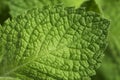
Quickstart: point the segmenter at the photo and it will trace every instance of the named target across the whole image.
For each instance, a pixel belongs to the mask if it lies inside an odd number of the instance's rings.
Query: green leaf
[[[47,6],[48,5],[53,6],[57,4],[63,4],[68,7],[72,6],[79,7],[80,5],[84,0],[9,0],[8,3],[10,9],[10,13],[13,17],[18,15],[24,12],[25,11],[26,11],[33,8],[42,8],[43,6]]]
[[[36,9],[30,10],[22,15],[12,19],[11,21],[9,20],[4,24],[1,31],[2,33],[0,40],[0,53],[4,54],[4,56],[1,63],[0,64],[0,76],[5,76],[18,77],[22,80],[90,80],[90,76],[96,75],[95,74],[95,70],[100,66],[102,58],[103,58],[103,52],[105,49],[106,45],[107,29],[109,25],[109,21],[105,19],[100,17],[101,16],[93,12],[87,12],[83,9],[82,8],[78,9],[72,8],[74,7],[65,8],[61,6],[57,6],[53,8],[40,9]]]

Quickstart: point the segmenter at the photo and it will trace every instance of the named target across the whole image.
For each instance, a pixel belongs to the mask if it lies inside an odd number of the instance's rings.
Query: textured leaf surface
[[[61,4],[59,3],[63,4],[68,7],[72,6],[79,7],[80,5],[84,0],[10,0],[9,2],[8,0],[10,10],[10,14],[13,16],[16,16],[22,13],[27,10],[34,8],[39,8],[37,7],[42,8],[44,6],[51,5],[52,6],[57,4]]]
[[[101,62],[101,58],[103,57],[103,52],[106,46],[106,43],[107,29],[109,25],[109,21],[92,12],[87,12],[83,9],[79,9],[75,10],[74,8],[64,8],[60,6],[56,6],[58,7],[46,9],[40,10],[42,9],[37,9],[31,10],[16,18],[13,18],[11,21],[9,20],[4,24],[1,31],[2,33],[0,40],[0,53],[4,54],[4,56],[1,63],[0,64],[0,75],[3,76],[19,77],[22,80],[89,80],[91,75],[95,75],[95,71],[99,66]]]

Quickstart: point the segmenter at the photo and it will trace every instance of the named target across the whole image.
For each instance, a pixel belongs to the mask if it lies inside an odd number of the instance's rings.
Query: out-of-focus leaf
[[[81,7],[85,7],[87,11],[93,11],[97,13],[101,13],[101,11],[99,7],[95,1],[96,0],[88,0],[84,2],[81,4]]]
[[[47,5],[53,6],[57,4],[62,4],[66,7],[75,6],[75,7],[79,7],[82,2],[83,4],[84,0],[11,0],[7,2],[9,3],[8,4],[10,9],[10,13],[12,16],[16,16],[24,12],[25,11],[26,11],[33,8],[42,8],[44,6],[49,6]]]
[[[0,0],[0,24],[3,24],[5,20],[9,17],[10,17],[9,13],[9,9],[6,3],[8,1],[6,0]]]

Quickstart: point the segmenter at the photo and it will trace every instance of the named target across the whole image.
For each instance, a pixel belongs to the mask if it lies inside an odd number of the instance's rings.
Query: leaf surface
[[[96,75],[95,74],[95,70],[100,66],[103,55],[103,51],[105,50],[106,45],[107,29],[109,25],[109,21],[105,19],[100,17],[101,16],[93,12],[87,12],[83,9],[82,8],[78,9],[72,8],[74,7],[65,8],[59,5],[53,8],[36,9],[30,10],[22,15],[7,21],[3,26],[1,30],[0,47],[0,52],[4,55],[0,64],[0,76],[5,76],[18,77],[22,80],[90,80],[90,76]]]

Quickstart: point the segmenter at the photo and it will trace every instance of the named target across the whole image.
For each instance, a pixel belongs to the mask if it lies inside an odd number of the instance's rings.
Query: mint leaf
[[[72,8],[74,7],[65,8],[61,6],[57,6],[53,8],[40,9],[36,9],[30,10],[22,15],[7,21],[3,26],[1,30],[0,47],[0,53],[4,54],[4,55],[0,64],[0,76],[10,76],[15,78],[17,77],[21,79],[22,80],[56,80],[90,80],[90,76],[96,75],[95,74],[95,70],[100,66],[103,55],[103,52],[106,46],[107,29],[109,25],[109,21],[103,18],[102,18],[97,14],[93,12],[87,12],[83,9],[82,8],[78,9]]]
[[[10,9],[10,13],[13,17],[18,15],[24,12],[25,11],[26,11],[33,8],[42,8],[44,6],[49,6],[47,5],[52,6],[53,6],[57,4],[63,4],[67,7],[73,6],[77,7],[81,6],[79,5],[85,0],[11,0],[7,2],[9,3],[8,4]]]

